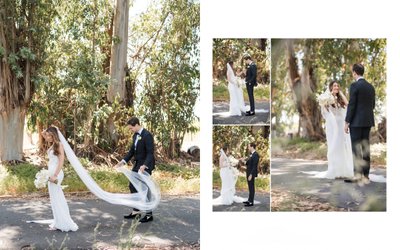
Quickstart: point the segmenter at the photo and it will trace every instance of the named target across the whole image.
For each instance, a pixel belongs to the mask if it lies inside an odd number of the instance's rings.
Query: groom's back
[[[374,116],[373,111],[375,107],[375,90],[373,86],[368,82],[364,79],[360,79],[360,80],[354,83],[357,93],[357,101],[356,105],[355,116],[350,126],[357,127],[369,127],[374,126]]]

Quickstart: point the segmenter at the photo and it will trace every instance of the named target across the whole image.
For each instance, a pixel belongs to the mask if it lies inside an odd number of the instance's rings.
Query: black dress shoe
[[[360,181],[362,179],[358,178],[347,178],[349,179],[344,179],[344,182],[349,183],[356,183]]]
[[[255,205],[254,204],[250,202],[247,203],[243,206],[248,207]]]
[[[250,202],[248,201],[244,201],[243,204],[248,204]]]
[[[140,213],[130,213],[129,215],[125,215],[124,218],[127,219],[131,219],[140,218]]]
[[[148,222],[153,221],[153,216],[151,215],[146,215],[141,219],[139,221],[140,223],[144,223]]]
[[[250,112],[245,114],[247,115],[245,116],[254,116],[255,114],[255,112]]]
[[[244,113],[248,114],[252,112],[251,111],[247,111]]]

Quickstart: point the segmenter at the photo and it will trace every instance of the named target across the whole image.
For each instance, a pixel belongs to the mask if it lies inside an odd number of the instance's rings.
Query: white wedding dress
[[[221,152],[220,159],[220,169],[221,187],[220,196],[214,199],[213,200],[213,205],[230,205],[234,203],[241,203],[247,200],[247,199],[240,197],[235,195],[236,191],[235,187],[238,177],[238,170],[233,166],[223,150],[221,149],[220,154]]]
[[[325,120],[325,128],[327,144],[327,153],[328,167],[327,171],[320,172],[318,171],[304,171],[303,173],[309,174],[316,178],[325,178],[329,179],[342,178],[350,178],[354,177],[353,160],[350,135],[344,132],[345,123],[346,109],[344,108],[328,106],[330,107],[321,106],[321,111],[322,115]]]
[[[48,181],[48,188],[52,210],[54,220],[50,222],[50,227],[58,229],[62,231],[76,231],[78,228],[77,224],[73,221],[70,215],[69,208],[62,189],[61,184],[64,176],[62,169],[57,176],[57,184]],[[49,162],[48,165],[49,175],[53,176],[57,168],[59,159],[54,153],[53,149],[51,147],[48,151]]]
[[[238,77],[236,77],[229,63],[227,65],[227,70],[228,88],[230,100],[229,105],[229,115],[232,116],[241,116],[242,114],[243,113],[247,111],[244,100],[243,91],[241,85],[242,80]]]

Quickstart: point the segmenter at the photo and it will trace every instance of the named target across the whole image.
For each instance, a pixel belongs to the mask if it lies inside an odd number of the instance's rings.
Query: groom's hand
[[[248,181],[251,181],[252,179],[252,175],[251,173],[248,177]]]
[[[147,166],[143,165],[142,165],[139,170],[141,173],[144,173],[145,169],[147,169]]]
[[[349,131],[349,123],[346,122],[345,125],[344,129],[345,133],[347,133],[348,135]]]

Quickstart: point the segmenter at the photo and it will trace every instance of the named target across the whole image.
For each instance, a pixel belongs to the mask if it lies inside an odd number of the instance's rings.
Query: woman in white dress
[[[227,64],[227,73],[228,87],[230,100],[229,109],[229,115],[232,116],[241,116],[246,110],[242,88],[240,84],[241,79],[235,75],[233,68],[233,61],[229,61]]]
[[[64,162],[65,157],[64,153],[64,149],[59,139],[57,130],[55,127],[51,127],[46,130],[42,134],[46,141],[52,144],[48,151],[47,150],[49,160],[48,164],[49,178],[48,187],[53,216],[53,220],[49,226],[50,230],[72,231],[78,230],[78,226],[72,219],[70,215],[69,208],[67,203],[61,186],[64,176],[63,170],[62,169]]]
[[[340,84],[336,81],[332,81],[329,85],[329,92],[334,96],[334,103],[330,105],[325,105],[321,106],[321,111],[325,121],[327,144],[328,171],[322,173],[321,177],[332,179],[337,178],[350,178],[354,176],[353,164],[353,160],[350,135],[344,132],[345,120],[346,112],[348,101],[345,96],[340,90]]]
[[[234,166],[240,162],[232,157],[233,156],[228,157],[229,153],[227,146],[224,146],[220,151],[220,157],[219,162],[220,170],[221,186],[220,197],[213,199],[213,205],[230,205],[234,203],[241,203],[247,199],[240,197],[235,195],[236,191],[235,187],[238,177],[238,170]]]

